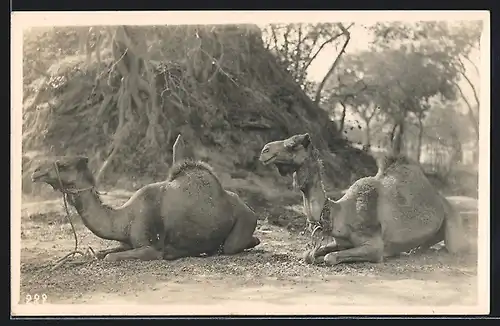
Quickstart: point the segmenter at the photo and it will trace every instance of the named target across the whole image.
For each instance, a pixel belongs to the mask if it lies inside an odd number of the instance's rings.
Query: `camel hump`
[[[381,176],[388,172],[391,168],[403,165],[407,165],[414,164],[409,158],[405,156],[400,154],[398,155],[390,154],[386,154],[388,155],[382,155],[378,160],[378,171],[377,176]]]
[[[209,175],[220,187],[222,190],[222,184],[210,165],[204,162],[200,161],[196,161],[187,159],[176,163],[173,165],[169,172],[169,177],[168,175],[167,181],[171,182],[183,176],[196,173],[205,175]]]

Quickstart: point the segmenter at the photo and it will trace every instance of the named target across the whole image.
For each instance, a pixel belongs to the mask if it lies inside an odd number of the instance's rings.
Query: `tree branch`
[[[476,64],[467,56],[463,55],[463,56],[472,66],[475,70],[478,75],[480,75],[479,69],[478,68]]]
[[[278,42],[278,41],[276,33],[276,27],[273,25],[271,25],[271,29],[274,42],[274,46],[276,49]]]
[[[477,105],[479,109],[480,103],[480,101],[475,87],[471,80],[466,76],[465,72],[461,71],[460,72],[460,73],[464,78],[467,82],[471,88]]]
[[[416,99],[408,93],[406,89],[402,86],[401,82],[397,79],[396,78],[396,82],[398,86],[404,94],[406,98],[410,103],[412,107],[414,110],[418,108],[419,109],[418,113],[422,113],[427,110],[423,108],[421,101],[419,102],[421,103],[417,103]],[[414,112],[417,116],[417,112],[415,111]]]
[[[337,56],[335,60],[329,70],[324,77],[317,89],[314,101],[317,104],[319,104],[321,98],[321,94],[324,87],[331,74],[333,73],[338,64],[343,53],[344,53],[347,46],[350,40],[350,33],[341,23],[337,23],[338,26],[346,37],[346,39],[341,50]]]
[[[468,108],[468,115],[473,125],[473,126],[477,139],[479,139],[479,127],[478,122],[474,114],[474,111],[470,103],[467,99],[460,86],[455,82],[453,82],[456,87],[459,91],[461,95],[462,98],[466,104]]]
[[[290,24],[286,26],[286,30],[283,36],[284,40],[284,47],[285,53],[287,57],[287,61],[289,60],[288,56],[289,50],[289,42],[288,37],[291,30]]]
[[[326,45],[331,43],[344,34],[345,33],[341,32],[323,42],[315,53],[308,61],[305,65],[304,68],[304,70],[308,70],[307,69]]]
[[[378,107],[372,104],[369,105],[373,108],[368,116],[369,121],[371,121],[380,110],[378,110]]]
[[[344,128],[345,120],[346,115],[347,107],[343,102],[344,101],[340,101],[340,103],[343,109],[342,112],[340,124],[339,128],[339,132],[342,132]]]
[[[308,57],[310,57],[310,56],[312,52],[312,51],[316,45],[319,40],[319,34],[318,32],[314,38],[312,38],[312,41],[310,46],[310,50],[308,54]],[[306,38],[307,40],[307,37]]]
[[[300,85],[301,84],[302,84],[304,78],[304,74],[305,70],[300,71],[299,69],[301,58],[302,53],[301,52],[301,46],[303,41],[302,34],[302,24],[298,24],[298,39],[295,50],[296,52],[293,59],[294,59],[294,71],[296,75],[297,76],[295,76]]]

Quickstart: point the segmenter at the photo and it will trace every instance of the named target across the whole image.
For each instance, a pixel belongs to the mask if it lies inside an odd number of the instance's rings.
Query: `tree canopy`
[[[469,123],[477,133],[477,110],[479,103],[475,84],[468,78],[464,62],[470,59],[470,52],[478,46],[481,30],[480,22],[463,22],[459,23],[435,22],[405,23],[398,22],[378,23],[371,27],[374,37],[371,46],[365,50],[344,56],[335,75],[328,81],[326,101],[326,107],[336,111],[341,110],[339,126],[343,130],[346,110],[353,112],[362,120],[365,131],[365,146],[371,147],[371,125],[374,120],[379,120],[378,124],[393,125],[389,136],[391,141],[400,142],[395,147],[400,149],[404,137],[405,125],[416,125],[420,130],[418,138],[421,143],[425,128],[424,123],[431,110],[444,108],[432,104],[439,102],[455,104],[444,106],[455,113],[458,99],[464,100],[468,108]],[[476,102],[474,107],[465,96],[460,82],[464,79],[471,88]],[[392,140],[397,129],[400,136]],[[417,158],[421,155],[418,151]]]

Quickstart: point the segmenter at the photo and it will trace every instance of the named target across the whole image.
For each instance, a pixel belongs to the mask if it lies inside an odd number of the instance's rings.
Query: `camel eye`
[[[264,148],[262,152],[265,153],[269,152],[269,148]]]

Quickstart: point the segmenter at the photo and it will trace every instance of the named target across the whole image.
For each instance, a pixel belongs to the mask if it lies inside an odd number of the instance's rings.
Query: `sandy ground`
[[[137,261],[116,262],[94,261],[81,265],[66,264],[54,271],[49,271],[54,261],[70,252],[75,245],[70,225],[64,221],[62,199],[42,202],[23,202],[22,210],[20,304],[26,303],[27,297],[43,296],[45,303],[70,304],[78,303],[93,304],[179,304],[224,305],[261,303],[273,305],[301,304],[346,305],[428,305],[432,306],[463,305],[475,305],[477,301],[477,258],[476,249],[460,257],[437,251],[394,258],[378,264],[362,263],[340,265],[332,267],[307,265],[300,259],[309,238],[262,221],[255,234],[262,240],[258,247],[238,255],[147,262]],[[77,214],[72,209],[72,218],[75,224],[81,248],[105,249],[116,244],[98,238],[83,226]],[[465,198],[458,197],[453,200],[467,216],[477,214],[475,202]],[[103,196],[104,202],[113,205],[121,205],[127,198],[129,194],[116,192],[113,196]],[[473,229],[468,238],[473,249],[477,241]]]

